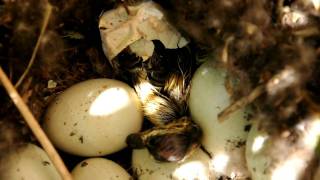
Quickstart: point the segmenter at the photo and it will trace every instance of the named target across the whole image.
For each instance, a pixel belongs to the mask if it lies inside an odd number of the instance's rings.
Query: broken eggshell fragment
[[[217,66],[215,62],[211,60],[208,60],[197,69],[192,79],[189,100],[188,99],[190,111],[192,118],[201,128],[203,133],[202,140],[202,144],[212,157],[211,163],[211,167],[217,178],[224,177],[243,179],[250,177],[246,167],[245,156],[245,144],[250,124],[247,119],[249,109],[243,108],[229,115],[227,119],[222,122],[218,122],[218,114],[231,103],[231,97],[225,86],[227,73],[223,68]]]
[[[246,146],[246,157],[248,168],[251,173],[253,180],[281,180],[285,178],[287,180],[295,180],[304,179],[303,176],[313,159],[319,141],[320,133],[320,116],[315,114],[302,119],[302,120],[291,129],[275,134],[270,134],[262,127],[258,127],[258,121],[254,123],[249,133]]]
[[[127,9],[121,5],[117,9],[110,10],[102,14],[99,21],[99,26],[103,49],[105,54],[110,61],[129,45],[131,50],[132,51],[147,60],[154,48],[151,44],[153,40],[160,40],[165,47],[170,49],[183,47],[188,43],[187,41],[166,19],[162,9],[155,3],[151,1],[140,4],[136,6],[128,6]],[[142,39],[144,41],[137,41]]]
[[[45,116],[43,127],[48,136],[55,146],[62,150],[71,154],[82,156],[100,156],[112,153],[120,150],[126,147],[126,139],[128,135],[139,131],[142,125],[143,115],[139,99],[133,89],[123,82],[111,79],[92,79],[75,84],[60,94],[49,106]]]
[[[133,52],[138,56],[142,58],[144,61],[148,59],[148,58],[152,56],[154,50],[154,46],[153,42],[145,39],[140,39],[138,40],[130,45],[129,44],[129,49]]]

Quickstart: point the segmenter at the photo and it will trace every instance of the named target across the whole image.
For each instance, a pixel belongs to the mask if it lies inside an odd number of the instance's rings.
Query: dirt
[[[305,5],[298,0],[263,0],[259,1],[251,0],[219,1],[197,0],[156,0],[161,6],[167,10],[169,19],[191,42],[193,51],[198,57],[207,56],[209,52],[213,52],[215,59],[225,66],[230,73],[238,79],[240,83],[234,86],[233,95],[234,101],[246,96],[259,85],[265,85],[265,91],[252,102],[256,114],[267,119],[262,126],[267,126],[272,132],[292,127],[302,117],[311,111],[318,111],[320,106],[320,67],[320,12],[315,10],[312,5]],[[99,0],[95,1],[83,0],[48,1],[42,0],[1,0],[0,5],[0,64],[14,85],[26,70],[40,33],[47,3],[52,4],[53,8],[46,30],[42,39],[34,62],[29,72],[17,89],[37,119],[41,122],[42,117],[48,105],[56,95],[77,82],[98,77],[117,78],[125,81],[127,77],[119,77],[109,63],[102,51],[98,25],[98,20],[101,13],[120,5],[124,6],[138,3],[138,1]],[[0,85],[0,156],[10,149],[24,142],[37,142],[14,106],[6,92]],[[304,12],[308,21],[305,24],[293,21],[288,14],[288,18],[284,20],[281,12],[286,6]],[[130,166],[131,152],[128,148],[107,157],[117,162],[132,173]],[[79,162],[84,159],[60,152],[70,170]],[[56,88],[48,88],[48,80],[52,80],[57,83]],[[293,72],[289,77],[285,75],[289,72]],[[246,127],[246,131],[251,127]]]

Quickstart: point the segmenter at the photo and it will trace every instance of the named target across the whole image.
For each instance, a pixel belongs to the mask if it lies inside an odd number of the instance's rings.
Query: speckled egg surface
[[[91,158],[83,161],[78,164],[72,171],[72,175],[74,180],[91,180],[89,179],[96,180],[127,180],[132,179],[130,175],[126,172],[126,170],[116,163],[110,160],[102,158]]]
[[[30,143],[13,150],[6,155],[0,162],[0,179],[3,180],[62,180],[62,179],[47,155],[44,150],[37,146]]]
[[[231,98],[226,87],[226,82],[227,72],[222,68],[217,66],[214,61],[210,59],[205,63],[202,64],[196,71],[192,78],[189,99],[189,107],[192,118],[201,128],[203,132],[202,144],[206,150],[213,156],[212,163],[213,170],[217,176],[227,176],[231,178],[236,177],[240,179],[245,179],[249,176],[249,172],[247,171],[245,157],[245,144],[248,132],[246,127],[250,127],[250,123],[248,119],[250,112],[250,108],[242,108],[235,112],[229,115],[225,121],[219,123],[218,114],[231,103]]]
[[[67,89],[57,97],[48,108],[43,125],[45,131],[55,146],[64,151],[75,155],[84,156],[99,156],[109,154],[120,150],[126,147],[125,139],[128,135],[139,131],[141,127],[143,119],[143,115],[137,95],[133,89],[123,82],[111,79],[92,79],[74,85]]]
[[[208,155],[200,149],[195,150],[190,157],[181,162],[160,162],[156,161],[146,149],[141,149],[137,150],[134,150],[132,156],[132,163],[133,169],[139,180],[173,180],[171,179],[178,180],[196,180],[194,179],[204,180],[215,179],[213,174],[210,171],[209,163],[210,165],[210,159]]]

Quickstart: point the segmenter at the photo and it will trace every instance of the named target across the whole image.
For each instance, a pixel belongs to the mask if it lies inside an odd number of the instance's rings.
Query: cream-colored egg
[[[279,134],[270,134],[262,127],[258,129],[258,123],[254,123],[249,133],[246,146],[246,157],[248,168],[252,175],[252,180],[298,180],[302,178],[314,156],[315,150],[318,144],[320,135],[320,119],[319,115],[312,115],[302,120],[289,131],[285,131]]]
[[[83,161],[78,164],[72,171],[72,175],[74,180],[127,180],[132,179],[130,175],[128,174],[126,170],[116,163],[110,160],[103,158],[91,158]]]
[[[145,148],[141,150],[134,150],[132,158],[132,165],[135,172],[139,180],[173,180],[171,179],[178,180],[195,180],[193,179],[202,180],[206,180],[213,179],[214,175],[210,173],[209,164],[210,159],[208,155],[199,149],[195,151],[192,155],[182,162],[159,162],[153,159],[153,158],[150,154]]]
[[[143,115],[138,98],[134,90],[126,84],[120,81],[109,79],[92,79],[76,84],[69,88],[59,95],[49,107],[46,114],[43,127],[53,144],[62,150],[75,155],[84,156],[99,156],[109,154],[120,150],[126,146],[125,140],[128,135],[139,131],[142,125]]]
[[[249,176],[249,174],[246,169],[245,154],[245,144],[248,132],[246,127],[250,127],[250,123],[247,121],[248,111],[247,109],[241,109],[229,115],[229,117],[223,122],[218,122],[218,114],[231,103],[230,100],[230,96],[227,91],[225,85],[226,77],[227,75],[225,70],[216,66],[213,61],[209,60],[202,65],[201,65],[195,73],[192,79],[190,92],[189,103],[190,112],[193,119],[202,129],[203,133],[202,143],[204,147],[212,156],[212,166],[213,170],[217,176],[227,176],[231,178],[237,177],[238,178],[245,178]]]
[[[62,180],[62,179],[55,168],[45,152],[37,146],[32,144],[27,144],[12,151],[5,155],[3,159],[0,160],[0,179],[3,180]]]

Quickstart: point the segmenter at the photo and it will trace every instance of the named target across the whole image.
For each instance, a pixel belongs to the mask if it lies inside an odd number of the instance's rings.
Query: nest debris
[[[263,120],[261,126],[265,126],[273,133],[291,127],[298,122],[301,117],[310,112],[318,112],[320,107],[320,14],[319,5],[316,1],[292,0],[226,0],[222,1],[194,0],[154,0],[167,10],[169,19],[183,34],[191,39],[192,49],[199,59],[204,56],[211,54],[239,81],[232,91],[234,103],[247,98],[257,87],[262,89],[255,97],[239,105],[251,103],[255,106],[256,115]],[[87,79],[99,77],[117,78],[117,72],[113,71],[102,51],[99,33],[97,26],[100,13],[120,5],[131,5],[141,2],[132,0],[124,1],[109,0],[92,2],[76,0],[59,1],[51,0],[53,7],[48,26],[41,41],[37,55],[30,71],[18,89],[23,98],[37,119],[41,119],[46,107],[53,97],[73,84]],[[0,30],[4,33],[0,38],[0,63],[12,82],[17,82],[26,69],[40,32],[45,11],[48,1],[44,0],[4,0],[0,5]],[[0,87],[0,131],[0,152],[4,152],[10,148],[23,142],[36,141],[3,89]],[[48,88],[48,80],[54,80],[57,84],[57,88]]]

